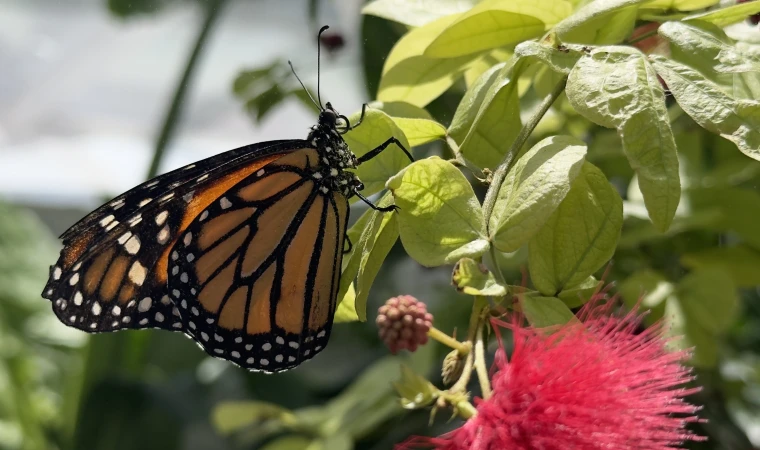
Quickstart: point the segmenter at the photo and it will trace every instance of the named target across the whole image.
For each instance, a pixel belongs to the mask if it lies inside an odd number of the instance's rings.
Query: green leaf
[[[518,295],[520,307],[531,325],[538,328],[548,327],[565,324],[572,320],[576,320],[575,316],[565,303],[558,298],[533,295]]]
[[[493,296],[498,297],[507,295],[507,287],[497,282],[494,276],[485,265],[470,258],[463,258],[456,263],[453,270],[452,277],[452,282],[458,291],[468,295],[477,296]]]
[[[402,363],[401,368],[401,375],[400,379],[392,383],[400,398],[402,406],[406,409],[417,409],[426,407],[433,403],[440,395],[440,391],[431,383],[423,377],[415,373],[412,369]]]
[[[434,58],[453,58],[505,46],[540,36],[553,25],[571,14],[572,8],[571,4],[564,0],[484,0],[462,15],[442,32],[425,50],[425,55]]]
[[[665,302],[675,291],[675,287],[660,273],[651,269],[643,269],[630,275],[620,286],[619,291],[627,305],[631,308],[638,304],[641,300],[641,306],[645,308],[652,309],[664,306]]]
[[[288,435],[280,437],[268,442],[261,447],[261,450],[317,450],[312,447],[314,445],[319,445],[319,442],[310,437],[298,435]]]
[[[743,20],[749,16],[760,12],[760,5],[757,1],[747,2],[748,3],[737,4],[724,8],[702,13],[692,15],[685,18],[684,21],[699,21],[711,23],[721,28]]]
[[[353,244],[352,252],[344,256],[343,270],[341,277],[339,296],[342,300],[339,304],[336,313],[335,320],[341,322],[366,321],[366,303],[370,288],[382,264],[398,237],[398,227],[395,214],[384,213],[374,210],[367,210],[347,233]],[[381,207],[392,205],[392,197],[390,193],[386,193],[376,204]]]
[[[481,168],[492,168],[498,165],[521,128],[521,123],[519,113],[518,78],[530,64],[525,60],[514,58],[507,62],[496,66],[483,74],[467,92],[458,107],[448,133],[459,145],[459,152],[470,162]]]
[[[348,283],[347,291],[343,295],[339,297],[340,299],[334,315],[334,323],[345,323],[359,321],[359,316],[356,310],[356,295],[354,283],[352,281]]]
[[[433,120],[414,118],[405,118],[401,117],[392,119],[403,132],[412,147],[422,145],[440,139],[445,139],[446,135],[446,128],[439,123]]]
[[[479,256],[488,249],[488,242],[485,236],[485,226],[481,208],[470,184],[461,172],[452,164],[437,157],[432,157],[414,163],[389,180],[387,186],[394,195],[395,203],[399,208],[399,228],[402,242],[408,254],[422,265],[435,266],[455,262],[461,258]]]
[[[216,430],[222,434],[230,434],[258,423],[268,420],[274,420],[291,425],[296,423],[296,417],[291,411],[278,405],[271,403],[259,401],[243,401],[239,402],[226,402],[222,403],[213,410],[211,420]]]
[[[544,295],[553,296],[565,289],[579,284],[601,267],[612,257],[620,235],[623,220],[622,201],[619,195],[599,169],[586,161],[565,198],[543,227],[529,242],[529,269],[534,286]]]
[[[661,25],[658,30],[659,34],[670,42],[672,59],[689,66],[699,72],[722,88],[726,93],[735,98],[746,98],[753,99],[760,96],[760,58],[736,46],[733,42],[721,29],[714,25],[702,22],[689,23],[679,22],[668,22]]]
[[[491,240],[496,248],[503,252],[514,252],[534,236],[560,204],[570,190],[573,181],[580,172],[584,163],[587,148],[584,142],[571,136],[553,136],[539,142],[519,159],[508,173],[499,190],[493,213],[490,218],[488,229]]]
[[[447,26],[455,21],[460,15],[456,14],[441,18],[422,27],[412,30],[399,40],[393,48],[387,58],[384,66],[377,97],[378,101],[389,102],[405,102],[421,107],[425,106],[451,87],[461,76],[467,66],[478,56],[474,55],[450,59],[440,59],[428,57],[423,54],[426,48]]]
[[[351,130],[343,136],[351,151],[359,157],[378,147],[391,137],[396,137],[408,151],[411,147],[401,128],[397,126],[392,118],[383,112],[368,108],[362,125]],[[369,196],[384,189],[385,181],[411,162],[403,151],[394,144],[385,149],[382,153],[361,165],[356,171],[358,176],[365,186],[362,195]],[[357,112],[349,117],[350,123],[357,123],[361,113]]]
[[[272,82],[271,77],[273,70],[279,66],[280,62],[276,61],[268,66],[256,69],[246,70],[239,72],[233,83],[233,92],[236,96],[245,97],[253,91],[257,91],[270,86]]]
[[[702,74],[687,66],[659,56],[653,55],[650,57],[658,74],[664,79],[682,109],[702,127],[732,142],[746,155],[756,160],[760,160],[760,102],[754,101],[732,99],[714,83],[706,79]]]
[[[701,227],[721,232],[728,231],[733,231],[754,248],[760,249],[760,236],[757,225],[760,221],[760,194],[754,190],[731,187],[719,188],[693,188],[688,191],[689,202],[693,209],[710,218],[710,220],[700,223]]]
[[[708,331],[702,328],[692,320],[687,317],[684,311],[684,307],[676,296],[667,299],[663,316],[666,320],[667,328],[667,334],[674,339],[668,339],[666,345],[674,350],[684,350],[692,353],[690,364],[703,367],[714,367],[717,362],[718,350],[716,337]]]
[[[596,291],[601,288],[601,282],[592,276],[590,276],[578,285],[565,289],[557,296],[564,302],[567,307],[572,308],[577,308],[588,302]]]
[[[683,265],[695,270],[704,269],[722,269],[729,274],[738,287],[749,287],[760,286],[760,252],[749,247],[745,246],[736,246],[734,247],[708,248],[700,251],[687,253],[681,256],[680,260]]]
[[[666,231],[670,226],[680,199],[681,192],[676,145],[669,123],[664,94],[655,72],[641,53],[630,47],[600,47],[593,50],[579,61],[570,73],[566,91],[568,99],[576,111],[597,124],[616,129],[623,142],[623,149],[629,162],[638,176],[639,184],[651,221],[661,231]]]
[[[373,15],[411,26],[422,26],[430,22],[445,16],[458,13],[462,13],[473,7],[478,2],[475,0],[406,0],[402,1],[394,0],[374,0],[365,5],[362,9],[363,14]]]
[[[646,3],[641,9],[657,9],[667,11],[692,11],[709,7],[719,3],[719,0],[655,0]]]
[[[470,89],[480,76],[494,66],[507,61],[513,56],[513,50],[506,48],[498,48],[484,54],[472,62],[464,74],[465,84]]]
[[[372,229],[371,236],[375,236],[373,240],[369,240],[367,245],[363,246],[359,269],[356,282],[356,292],[355,307],[359,320],[363,322],[367,320],[366,311],[368,296],[372,285],[383,263],[399,236],[398,223],[396,214],[392,213],[382,213],[378,211],[373,211],[374,214],[382,215],[380,221],[375,220],[374,223],[378,223],[377,229]]]
[[[385,102],[375,101],[368,104],[369,107],[380,110],[384,112],[395,119],[396,118],[413,118],[433,120],[433,118],[427,110],[418,106],[403,102]]]
[[[581,44],[615,44],[621,42],[629,36],[634,26],[639,5],[644,4],[651,0],[597,0],[588,3],[577,11],[556,25],[554,30],[563,42],[571,42]]]
[[[544,43],[540,43],[536,41],[528,41],[518,44],[515,48],[515,55],[519,58],[535,57],[554,71],[561,74],[568,75],[581,56],[583,55],[581,46],[570,44],[560,44],[560,48]]]
[[[720,269],[699,269],[689,274],[680,281],[677,287],[677,294],[685,315],[703,328],[713,333],[717,333],[726,330],[733,322],[736,317],[739,302],[736,292],[736,288],[728,272]]]

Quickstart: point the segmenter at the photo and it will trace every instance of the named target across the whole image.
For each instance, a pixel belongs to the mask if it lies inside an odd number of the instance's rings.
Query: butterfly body
[[[342,138],[337,123],[339,117],[329,104],[305,140],[274,141],[242,147],[172,171],[140,185],[95,210],[62,235],[64,246],[42,295],[51,301],[55,314],[65,324],[89,332],[107,332],[127,329],[158,328],[185,333],[212,356],[224,358],[250,370],[274,372],[292,368],[323,350],[329,338],[337,300],[342,254],[349,213],[348,199],[364,187],[352,171],[360,162]]]

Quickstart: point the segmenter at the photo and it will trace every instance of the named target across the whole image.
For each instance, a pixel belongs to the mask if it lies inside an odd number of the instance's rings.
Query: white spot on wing
[[[73,298],[74,302],[74,304],[78,306],[82,304],[83,300],[83,297],[81,292],[80,291],[76,291]]]
[[[62,274],[62,269],[56,266],[53,270],[53,279],[55,280],[59,280]]]
[[[69,284],[72,286],[74,286],[79,280],[79,273],[74,273],[69,280]]]
[[[169,225],[165,225],[159,232],[157,236],[157,242],[160,244],[164,244],[168,241],[170,234]]]
[[[92,307],[91,309],[93,314],[97,316],[101,314],[102,310],[102,308],[100,304],[96,301],[94,303],[93,301]]]
[[[152,201],[152,198],[146,198],[139,203],[139,207],[142,207],[148,204]]]
[[[124,246],[126,250],[129,254],[133,255],[137,254],[140,248],[140,241],[137,235],[133,235],[125,244]]]
[[[185,246],[189,246],[192,241],[192,234],[193,233],[189,232],[184,236],[183,240],[183,244],[184,242]]]
[[[132,236],[132,233],[129,231],[127,231],[117,239],[117,242],[122,245]]]
[[[226,197],[222,197],[220,200],[220,205],[222,209],[227,209],[231,207],[232,205],[232,204]]]
[[[115,218],[114,215],[109,215],[105,217],[99,222],[101,226],[105,227],[111,223]]]
[[[169,213],[169,212],[165,210],[161,212],[155,217],[155,220],[156,224],[160,226],[161,225],[165,222],[168,217]]]
[[[152,304],[152,299],[149,297],[145,297],[139,302],[138,307],[138,311],[142,312],[146,312],[147,311],[151,308]]]
[[[156,312],[155,316],[155,320],[158,322],[163,322],[164,318],[163,314],[160,312]]]
[[[208,216],[209,214],[207,210],[204,210],[200,216],[199,220],[201,221],[205,220]]]
[[[132,265],[129,271],[128,276],[131,281],[138,286],[142,286],[146,276],[147,272],[146,268],[138,261],[135,261]]]

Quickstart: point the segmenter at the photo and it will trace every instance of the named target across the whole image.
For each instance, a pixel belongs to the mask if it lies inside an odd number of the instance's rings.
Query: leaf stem
[[[458,351],[460,355],[465,356],[470,353],[470,347],[457,340],[434,327],[431,327],[427,333],[428,337],[437,341],[449,347]]]
[[[488,370],[486,366],[485,353],[484,333],[485,327],[485,319],[482,310],[479,320],[474,349],[475,354],[474,361],[475,368],[482,393],[482,397],[486,400],[491,397],[492,393],[489,377]]]
[[[213,28],[215,23],[227,0],[208,0],[205,13],[205,19],[197,34],[193,48],[181,77],[176,86],[172,101],[164,118],[163,124],[156,141],[153,156],[147,174],[148,179],[156,176],[168,145],[175,133],[186,97],[201,54],[210,32]]]
[[[476,296],[474,301],[468,329],[468,341],[473,347],[476,342],[477,330],[479,329],[481,320],[483,316],[483,311],[488,305],[485,297]],[[455,384],[449,390],[451,393],[466,392],[475,363],[475,352],[470,351],[467,355],[463,369],[462,374]]]
[[[526,124],[522,128],[509,150],[496,170],[493,174],[492,182],[486,194],[483,205],[484,216],[487,228],[490,227],[490,218],[493,212],[499,190],[509,170],[514,159],[547,111],[565,89],[567,77],[564,77],[555,87],[553,91],[544,98],[538,109]]]

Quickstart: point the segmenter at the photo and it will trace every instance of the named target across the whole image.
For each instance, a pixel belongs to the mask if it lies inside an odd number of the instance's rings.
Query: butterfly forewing
[[[117,331],[123,329],[153,327],[184,332],[179,310],[169,297],[167,268],[170,250],[181,233],[209,203],[242,179],[291,150],[293,142],[299,144],[303,141],[274,141],[256,146],[242,147],[165,174],[135,188],[100,207],[63,234],[64,246],[58,261],[51,269],[49,280],[41,295],[52,301],[54,311],[63,323],[90,332]]]
[[[347,198],[339,193],[323,189],[313,176],[319,160],[316,150],[307,148],[295,151],[250,175],[208,206],[184,232],[170,256],[169,282],[171,299],[179,306],[186,330],[209,354],[228,359],[248,369],[272,372],[288,369],[315,355],[325,346],[329,336],[336,300],[342,246],[348,214]]]

